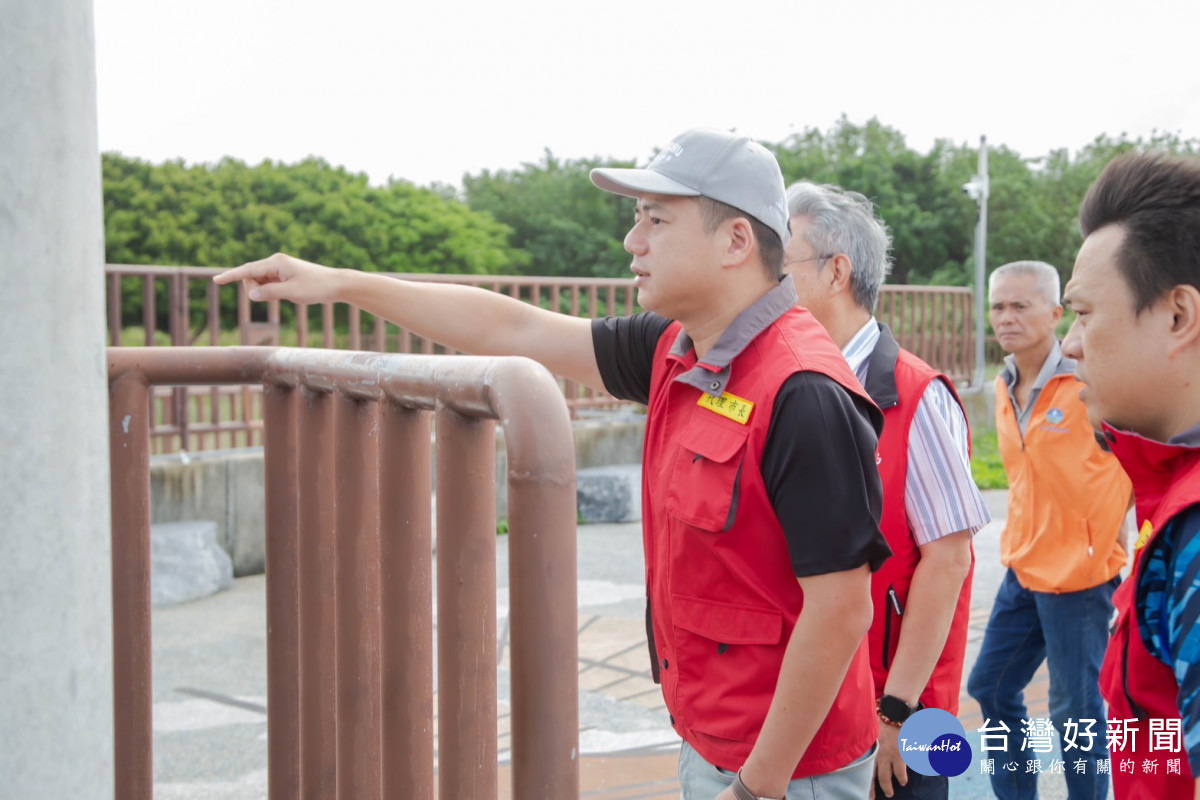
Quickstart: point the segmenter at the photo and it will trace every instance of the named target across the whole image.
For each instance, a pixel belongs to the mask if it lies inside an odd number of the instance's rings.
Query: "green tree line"
[[[251,167],[235,159],[190,166],[179,160],[155,164],[111,152],[103,155],[106,259],[108,263],[231,266],[282,250],[313,261],[372,271],[606,277],[626,277],[629,263],[621,242],[632,220],[632,201],[594,189],[587,174],[595,166],[632,166],[629,162],[594,159],[562,159],[547,151],[537,164],[464,176],[461,189],[439,185],[421,187],[399,179],[373,187],[365,177],[314,157],[292,165],[269,161]],[[893,283],[968,285],[973,281],[976,204],[960,188],[976,173],[976,145],[939,140],[924,154],[909,146],[902,133],[874,119],[861,126],[842,119],[826,130],[811,128],[768,146],[776,153],[787,182],[803,179],[855,189],[872,199],[895,236]],[[987,261],[990,268],[1017,259],[1039,259],[1055,265],[1067,276],[1080,242],[1076,217],[1083,194],[1109,159],[1131,149],[1198,155],[1200,140],[1159,133],[1149,139],[1101,136],[1072,153],[1066,147],[1032,160],[1003,145],[993,145],[989,155],[990,189]],[[132,322],[140,312],[141,292],[126,292],[123,313]]]

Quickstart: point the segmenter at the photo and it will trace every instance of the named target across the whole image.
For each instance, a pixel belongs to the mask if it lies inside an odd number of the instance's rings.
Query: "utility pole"
[[[114,796],[112,565],[104,306],[104,234],[94,52],[92,0],[0,0],[0,239],[0,386],[0,544],[0,699],[0,796],[11,798],[71,798],[75,800],[111,800]]]
[[[989,194],[988,151],[986,136],[980,136],[977,174],[961,188],[978,203],[979,211],[975,235],[975,371],[973,389],[982,389],[984,379],[985,365],[986,261],[987,207]]]

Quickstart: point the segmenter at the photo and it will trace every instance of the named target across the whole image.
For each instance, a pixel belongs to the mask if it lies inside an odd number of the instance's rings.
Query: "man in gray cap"
[[[625,239],[642,314],[592,321],[561,315],[486,290],[395,280],[372,274],[329,269],[280,254],[222,273],[217,283],[245,280],[252,299],[351,303],[455,349],[487,355],[524,355],[573,380],[649,406],[643,462],[643,514],[651,664],[682,745],[679,772],[685,800],[830,797],[863,799],[870,791],[878,726],[865,638],[871,619],[870,575],[890,553],[879,529],[881,491],[875,456],[882,419],[822,326],[797,304],[792,280],[781,276],[789,223],[783,179],[773,155],[747,138],[722,131],[692,130],[674,139],[645,169],[596,169],[591,178],[601,189],[635,198],[634,224]]]

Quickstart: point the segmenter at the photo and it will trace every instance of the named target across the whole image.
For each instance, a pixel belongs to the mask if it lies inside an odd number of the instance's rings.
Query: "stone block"
[[[261,449],[231,452],[226,460],[227,470],[225,532],[225,548],[233,560],[234,574],[238,577],[263,573],[265,569],[265,479],[263,455]]]
[[[609,523],[638,521],[641,517],[641,467],[638,463],[584,468],[577,470],[577,493],[579,514],[584,523]]]
[[[206,520],[192,520],[151,525],[151,597],[154,608],[173,605],[209,595],[233,585],[233,562],[217,540],[217,523]]]

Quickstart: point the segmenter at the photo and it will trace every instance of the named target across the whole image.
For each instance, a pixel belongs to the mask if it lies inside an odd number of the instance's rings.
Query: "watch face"
[[[913,713],[913,709],[903,701],[897,698],[885,695],[879,700],[879,712],[895,722],[902,723]]]

